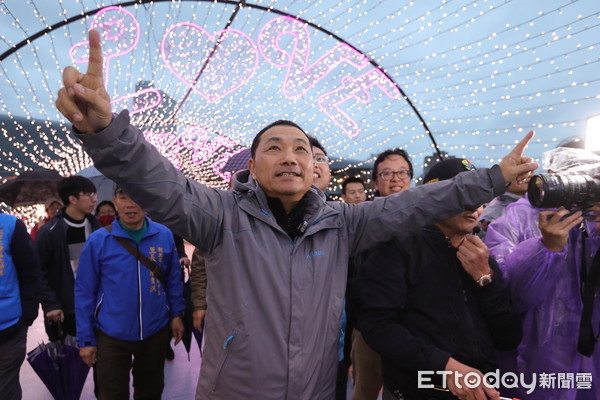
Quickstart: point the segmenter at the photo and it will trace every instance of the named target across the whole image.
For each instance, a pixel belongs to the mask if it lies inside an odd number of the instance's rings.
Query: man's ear
[[[76,204],[78,199],[75,195],[70,195],[69,198],[69,204]]]
[[[256,179],[255,171],[256,165],[255,160],[251,158],[251,159],[248,160],[248,167],[250,174],[254,180],[255,179]]]
[[[118,207],[117,209],[118,205],[117,207],[118,200],[116,196],[115,195],[112,199],[112,202],[114,206],[116,213],[117,217],[119,213]]]

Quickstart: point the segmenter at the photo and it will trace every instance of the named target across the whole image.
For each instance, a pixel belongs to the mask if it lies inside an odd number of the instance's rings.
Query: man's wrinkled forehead
[[[300,143],[305,145],[310,148],[308,137],[304,132],[294,127],[290,126],[282,125],[278,125],[280,126],[275,126],[267,130],[261,137],[259,146],[265,145],[269,143],[280,143],[290,139],[295,143]]]
[[[262,140],[265,145],[272,142],[282,142],[286,139],[285,138],[280,136],[273,136]],[[293,138],[294,143],[295,142],[304,144],[308,146],[309,145],[308,140],[300,137],[296,137],[298,138]]]

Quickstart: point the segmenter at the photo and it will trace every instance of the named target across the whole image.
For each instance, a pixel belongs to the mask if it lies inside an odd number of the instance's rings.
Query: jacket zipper
[[[463,268],[457,258],[455,262],[456,267],[459,271],[458,275],[458,279],[462,296],[463,296],[463,309],[466,315],[465,314],[466,323],[470,330],[468,331],[475,332],[475,324],[472,316],[470,312],[471,305],[475,301],[473,293],[468,293],[462,274],[465,273]],[[478,359],[481,359],[480,354],[479,344],[476,337],[473,344],[475,357]],[[477,306],[474,303],[473,306]]]
[[[139,246],[140,245],[136,244],[137,256],[137,267],[138,289],[138,316],[140,341],[144,339],[143,334],[143,330],[142,307],[142,295],[141,282],[140,269],[139,250]]]

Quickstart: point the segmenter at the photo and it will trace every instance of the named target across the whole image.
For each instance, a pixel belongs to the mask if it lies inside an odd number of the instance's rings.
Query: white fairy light
[[[253,50],[229,36],[196,83],[192,83],[219,33],[231,17],[236,5],[213,2],[151,2],[126,8],[140,23],[139,41],[131,53],[110,58],[107,87],[112,99],[124,99],[114,106],[133,108],[131,97],[142,88],[166,94],[162,104],[133,115],[133,120],[149,131],[159,150],[178,163],[184,173],[213,186],[225,187],[224,177],[214,170],[224,157],[247,145],[259,128],[279,118],[292,119],[321,140],[333,160],[342,161],[342,173],[369,168],[378,152],[390,147],[405,147],[413,157],[417,179],[434,148],[423,126],[402,96],[390,97],[377,86],[348,90],[356,79],[375,66],[329,59],[320,73],[308,69],[340,43],[332,35],[342,37],[390,75],[422,114],[442,150],[469,158],[478,166],[490,166],[528,129],[536,128],[537,135],[529,150],[536,158],[550,144],[567,136],[583,132],[587,117],[600,108],[600,82],[596,72],[599,62],[600,4],[593,0],[522,6],[499,0],[437,2],[426,9],[421,2],[388,0],[312,0],[298,3],[289,0],[258,0],[246,3],[229,27],[245,34],[254,44],[259,58],[255,69],[243,70]],[[0,68],[0,113],[5,117],[0,124],[0,170],[3,177],[40,166],[57,169],[63,175],[73,174],[91,163],[69,131],[68,124],[53,107],[62,69],[69,64],[68,48],[84,40],[95,15],[50,31],[2,61]],[[85,12],[121,2],[82,0],[76,1],[6,0],[0,6],[2,52],[38,31]],[[272,47],[271,58],[266,58],[260,47],[261,33],[267,40],[279,32],[263,33],[263,27],[281,15],[260,8],[283,11],[328,30],[331,35],[303,23],[308,33],[304,37],[306,63],[289,63],[284,59],[293,55],[294,37],[290,33],[279,36],[278,49]],[[169,68],[159,50],[166,31],[182,21],[205,29],[193,46],[188,47],[190,57],[168,57]],[[191,127],[203,127],[207,136],[185,146],[175,139]],[[340,103],[330,102],[329,116],[318,102],[327,93],[338,96]],[[241,83],[234,91],[222,91],[232,82]],[[358,132],[354,137],[344,130],[355,126]],[[283,61],[276,65],[276,53]],[[510,25],[503,16],[511,15]],[[341,184],[339,176],[332,187]]]

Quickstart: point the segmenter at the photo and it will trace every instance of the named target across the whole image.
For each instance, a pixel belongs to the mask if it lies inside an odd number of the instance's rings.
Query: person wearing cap
[[[129,399],[129,374],[133,375],[134,399],[160,399],[164,386],[164,367],[167,343],[172,333],[176,345],[181,341],[184,329],[182,318],[185,306],[178,253],[172,233],[168,228],[147,218],[141,207],[117,186],[113,202],[118,212],[118,218],[107,229],[100,229],[91,234],[82,250],[75,286],[75,306],[77,326],[77,340],[83,361],[90,366],[94,366],[98,394],[100,399]],[[121,241],[130,245],[129,251]],[[154,265],[147,266],[148,260]],[[141,258],[140,253],[148,259]]]
[[[53,197],[45,201],[45,210],[47,214],[47,217],[37,223],[32,229],[30,233],[32,240],[35,240],[37,232],[38,232],[39,228],[52,219],[56,215],[58,211],[64,207],[64,205],[60,199]]]
[[[521,338],[521,320],[506,288],[496,262],[489,257],[487,248],[472,231],[478,221],[483,207],[472,206],[452,217],[424,227],[417,234],[405,239],[396,239],[369,250],[363,265],[364,276],[361,314],[359,320],[361,331],[367,343],[381,355],[384,384],[384,399],[424,400],[439,399],[499,399],[499,391],[481,384],[476,387],[467,386],[464,376],[470,372],[479,375],[496,370],[495,351],[515,349]],[[435,164],[425,176],[426,187],[434,182],[443,181],[476,168],[466,159],[448,159]],[[423,380],[427,385],[435,385],[435,389],[421,386],[422,371],[430,371]],[[447,373],[445,383],[440,373]]]
[[[248,170],[235,174],[234,190],[226,191],[214,189],[188,178],[146,141],[141,130],[131,125],[127,110],[113,116],[102,76],[103,59],[99,31],[91,30],[89,36],[90,62],[84,75],[71,66],[64,70],[64,87],[59,90],[56,107],[73,125],[74,133],[101,172],[124,188],[153,219],[163,223],[201,250],[206,258],[208,308],[202,364],[196,396],[203,400],[259,399],[266,400],[329,400],[334,397],[338,358],[339,332],[349,257],[392,238],[409,236],[424,225],[453,216],[467,205],[479,205],[504,192],[506,183],[521,175],[527,175],[538,166],[522,154],[533,133],[529,133],[497,166],[461,174],[452,180],[410,189],[387,197],[356,205],[327,201],[323,192],[312,185],[315,161],[306,132],[292,121],[277,121],[264,127],[253,138]],[[283,210],[283,215],[272,211],[277,207]]]
[[[46,323],[46,331],[51,341],[59,340],[65,335],[75,336],[76,330],[74,307],[74,285],[80,253],[87,238],[95,230],[101,228],[101,224],[92,213],[96,204],[96,188],[93,182],[87,178],[75,175],[61,180],[58,191],[62,201],[66,206],[56,214],[54,218],[40,228],[38,232],[34,243],[41,264],[42,278],[41,305],[45,313]]]

